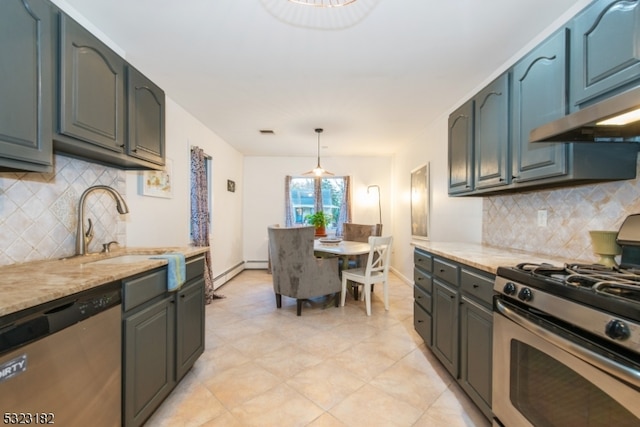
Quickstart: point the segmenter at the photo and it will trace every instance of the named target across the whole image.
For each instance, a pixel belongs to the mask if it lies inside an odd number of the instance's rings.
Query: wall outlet
[[[547,210],[543,209],[541,209],[537,211],[537,225],[540,227],[547,227]]]

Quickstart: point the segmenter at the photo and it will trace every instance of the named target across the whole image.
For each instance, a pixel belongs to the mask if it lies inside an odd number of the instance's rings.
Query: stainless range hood
[[[531,131],[529,141],[533,142],[640,142],[640,86],[632,89],[582,109],[559,119],[536,128]],[[622,119],[615,122],[620,124],[610,124],[614,119],[621,115],[633,115],[635,111],[635,120],[630,121]]]

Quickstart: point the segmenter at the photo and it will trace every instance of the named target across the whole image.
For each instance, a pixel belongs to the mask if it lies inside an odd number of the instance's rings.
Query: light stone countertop
[[[506,248],[498,248],[475,243],[440,242],[420,241],[415,241],[411,244],[432,253],[495,275],[499,266],[515,266],[523,262],[540,263],[548,263],[553,265],[560,266],[566,263],[575,263],[575,262],[592,264],[592,261],[566,259],[523,251]]]
[[[6,315],[114,281],[126,278],[168,264],[165,259],[149,259],[141,258],[133,262],[121,263],[95,263],[95,261],[126,255],[147,255],[151,256],[165,253],[176,252],[184,254],[187,258],[207,252],[209,247],[186,247],[123,248],[114,250],[107,254],[102,253],[79,256],[56,260],[47,260],[21,263],[4,266],[0,266],[0,317]]]

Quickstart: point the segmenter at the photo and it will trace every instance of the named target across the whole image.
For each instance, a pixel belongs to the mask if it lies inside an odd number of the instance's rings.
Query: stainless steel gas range
[[[618,234],[618,242],[624,247],[620,267],[609,268],[599,265],[573,265],[521,264],[516,267],[498,267],[495,284],[493,354],[493,392],[492,405],[495,426],[516,427],[640,426],[640,215],[633,215],[626,219]]]

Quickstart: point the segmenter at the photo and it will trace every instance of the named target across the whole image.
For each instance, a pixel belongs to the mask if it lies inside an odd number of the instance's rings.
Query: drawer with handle
[[[490,278],[462,268],[461,275],[461,287],[463,291],[483,302],[489,305],[492,305],[493,293],[493,285],[495,279]]]
[[[433,262],[434,272],[435,275],[440,278],[452,285],[457,286],[459,285],[458,273],[459,269],[457,265],[450,263],[436,257]]]
[[[430,255],[417,249],[414,252],[414,265],[419,268],[428,272],[432,272],[432,261],[433,257]]]
[[[431,275],[425,273],[418,268],[414,268],[414,284],[419,287],[423,289],[425,292],[430,293],[432,292],[432,279]]]

